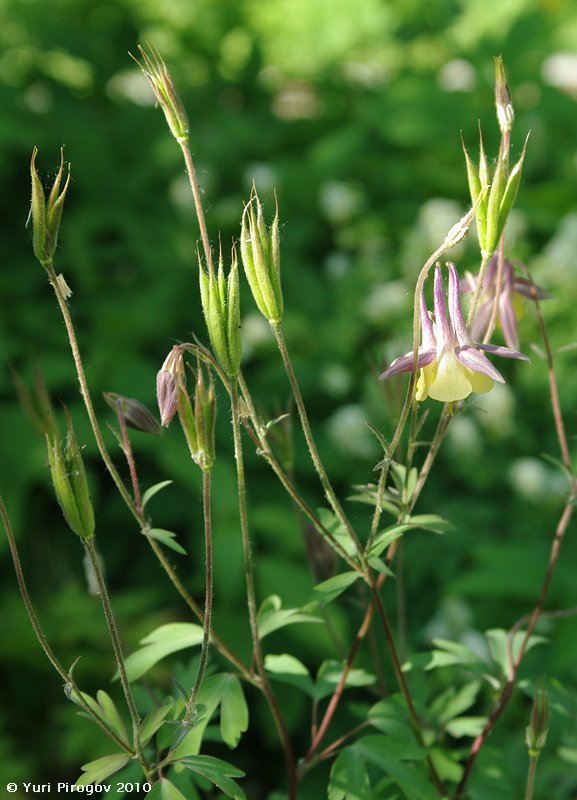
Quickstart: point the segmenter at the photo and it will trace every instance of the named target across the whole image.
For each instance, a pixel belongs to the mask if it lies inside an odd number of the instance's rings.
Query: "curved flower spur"
[[[474,343],[467,329],[461,308],[458,273],[454,264],[448,262],[448,315],[444,294],[441,267],[436,265],[434,280],[434,319],[427,309],[423,291],[420,298],[420,316],[422,336],[417,358],[417,367],[420,371],[416,387],[415,399],[421,402],[428,397],[443,402],[453,402],[463,400],[473,392],[486,393],[492,389],[494,381],[505,383],[504,378],[488,359],[483,351],[504,357],[528,361],[528,357],[517,351],[501,346]],[[412,351],[395,359],[379,378],[384,380],[402,372],[412,371],[414,356]]]

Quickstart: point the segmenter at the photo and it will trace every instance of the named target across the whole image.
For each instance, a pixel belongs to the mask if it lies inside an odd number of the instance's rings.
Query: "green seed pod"
[[[499,211],[499,226],[500,234],[504,229],[507,219],[516,199],[522,175],[523,164],[525,156],[529,135],[529,133],[526,138],[520,158],[514,166],[509,175],[501,201]]]
[[[33,235],[33,250],[36,257],[44,267],[51,261],[57,246],[58,235],[64,202],[70,180],[70,167],[68,164],[68,173],[64,188],[60,190],[64,169],[64,159],[62,150],[59,170],[53,184],[47,202],[46,200],[44,190],[36,169],[35,162],[38,150],[34,148],[30,165],[32,186],[31,207],[30,216],[32,221]]]
[[[63,451],[60,444],[57,431],[53,429],[47,430],[46,435],[49,465],[57,499],[67,523],[72,530],[82,539],[89,540],[93,538],[95,526],[94,514],[83,462],[70,417],[66,410],[67,422],[67,434],[65,451]]]
[[[205,470],[212,468],[215,458],[215,432],[216,410],[216,396],[212,372],[208,368],[208,386],[205,381],[202,366],[199,360],[197,364],[195,394],[195,414],[197,422],[199,459],[197,463]]]
[[[549,700],[542,681],[535,694],[529,726],[526,729],[526,743],[531,757],[535,758],[539,756],[545,745],[548,733],[549,721]]]
[[[241,351],[240,332],[240,313],[238,263],[235,251],[233,247],[231,258],[231,267],[227,278],[225,277],[222,254],[220,252],[218,272],[216,276],[211,264],[205,271],[200,255],[198,255],[201,302],[212,347],[222,367],[230,378],[236,378],[240,370]]]
[[[253,188],[250,199],[243,212],[240,241],[241,255],[247,279],[257,306],[263,315],[272,323],[280,323],[283,312],[283,301],[280,277],[280,245],[278,207],[272,224],[268,230],[263,219],[262,207],[255,188]]]
[[[487,223],[485,249],[487,256],[491,256],[497,246],[502,229],[500,230],[499,218],[501,202],[506,188],[508,176],[508,160],[501,149],[497,162],[489,194],[487,208]]]

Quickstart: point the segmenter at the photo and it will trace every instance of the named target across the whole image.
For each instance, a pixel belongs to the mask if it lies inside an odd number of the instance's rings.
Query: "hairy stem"
[[[238,386],[236,382],[231,382],[231,409],[238,492],[239,511],[245,570],[249,619],[253,649],[253,656],[262,689],[275,720],[283,748],[289,782],[289,800],[296,800],[296,767],[292,747],[280,708],[266,675],[258,630],[253,563],[246,503],[246,491],[239,410]]]
[[[254,434],[248,429],[249,434],[255,443],[259,452],[268,462],[277,477],[295,504],[308,518],[314,526],[327,540],[340,557],[353,569],[358,571],[359,567],[357,563],[338,542],[330,531],[323,524],[318,516],[302,497],[286,472],[281,466],[271,450],[266,434],[256,412],[252,399],[244,378],[241,373],[239,380],[243,398],[248,408],[253,428]]]
[[[112,644],[121,682],[132,724],[133,746],[144,771],[147,780],[151,779],[150,769],[143,752],[140,740],[140,719],[134,701],[129,681],[127,676],[122,646],[100,562],[93,539],[83,541],[97,581],[99,593]]]
[[[98,725],[108,737],[133,757],[135,751],[113,731],[104,720],[99,717],[84,699],[70,672],[67,672],[55,655],[48,642],[40,624],[28,592],[18,551],[12,528],[2,497],[0,495],[0,512],[7,537],[19,589],[24,606],[37,639],[46,656],[67,687],[74,693],[74,700]]]
[[[538,756],[530,755],[529,763],[529,767],[526,790],[524,800],[532,800],[533,796],[534,786]]]
[[[362,546],[336,495],[324,466],[321,460],[315,443],[304,403],[286,344],[280,323],[269,322],[275,336],[291,388],[297,407],[303,431],[312,461],[319,477],[327,498],[335,514],[347,532],[349,537],[354,544],[359,557],[362,558]]]
[[[210,274],[213,270],[212,255],[202,202],[200,188],[197,181],[196,172],[192,158],[188,142],[179,141],[179,143],[182,151],[191,190],[193,197],[201,238],[207,266]]]
[[[575,509],[575,501],[577,497],[577,481],[572,468],[564,422],[561,409],[553,356],[545,323],[540,307],[536,288],[533,283],[533,298],[538,317],[547,360],[551,403],[557,436],[564,463],[570,477],[570,493],[557,525],[551,546],[548,564],[537,602],[529,618],[525,635],[516,657],[511,660],[508,679],[498,698],[482,731],[472,744],[462,777],[455,794],[455,800],[461,797],[469,780],[477,757],[485,743],[487,738],[504,711],[513,692],[519,668],[525,653],[530,637],[542,614],[551,579],[559,557],[561,546]]]
[[[422,268],[416,282],[413,304],[413,364],[406,396],[396,428],[381,465],[377,489],[375,508],[365,552],[369,551],[379,528],[385,489],[392,460],[401,440],[409,415],[410,410],[413,403],[417,378],[417,370],[419,343],[421,329],[420,320],[420,296],[431,268],[435,263],[452,245],[446,241],[429,257]]]
[[[423,738],[421,722],[415,708],[407,681],[401,665],[389,620],[380,595],[379,589],[375,583],[373,590],[377,608],[383,627],[398,684],[404,697],[414,730],[420,745],[425,748],[425,743]],[[445,790],[430,756],[428,754],[427,759],[430,775],[434,785],[440,797],[445,797]]]
[[[129,469],[132,484],[134,500],[137,511],[141,515],[143,514],[140,491],[135,462],[131,445],[122,408],[122,402],[119,398],[117,402],[117,414],[123,443],[123,447]]]
[[[200,660],[196,680],[188,702],[182,724],[188,726],[194,713],[206,667],[210,642],[213,588],[212,543],[211,489],[211,470],[203,470],[203,508],[205,543],[205,605],[203,627],[203,637]]]
[[[44,264],[52,287],[55,293],[64,322],[75,365],[81,393],[100,454],[110,475],[128,508],[136,519],[141,523],[141,517],[136,506],[113,463],[105,444],[102,435],[92,402],[87,382],[75,332],[70,313],[51,261]]]

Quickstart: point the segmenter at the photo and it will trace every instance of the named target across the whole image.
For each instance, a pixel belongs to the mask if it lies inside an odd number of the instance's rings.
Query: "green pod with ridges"
[[[520,158],[514,166],[509,175],[503,196],[500,204],[498,221],[499,229],[499,237],[504,229],[507,219],[516,199],[522,175],[523,164],[525,156],[529,135],[529,133],[526,138]]]
[[[89,490],[84,464],[68,411],[66,409],[67,429],[66,459],[68,463],[70,482],[81,522],[82,532],[76,531],[83,539],[90,539],[94,536],[95,524],[94,512]]]

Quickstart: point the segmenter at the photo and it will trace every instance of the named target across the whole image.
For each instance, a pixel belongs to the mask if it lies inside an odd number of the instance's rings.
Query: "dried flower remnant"
[[[119,409],[127,426],[137,430],[155,435],[161,435],[162,429],[148,408],[139,401],[133,398],[129,398],[113,392],[104,392],[103,397],[112,410],[118,413]]]
[[[148,81],[164,114],[172,134],[179,143],[187,142],[189,137],[189,124],[187,115],[170,73],[158,50],[150,44],[148,53],[140,44],[138,48],[142,59],[142,63],[136,58],[130,54],[133,59],[138,65]]]
[[[423,401],[428,397],[443,402],[453,402],[465,399],[473,392],[484,393],[491,390],[495,380],[504,384],[504,378],[485,356],[483,350],[502,357],[529,360],[523,354],[505,347],[474,343],[464,321],[460,300],[458,275],[454,264],[448,264],[449,277],[448,292],[448,316],[445,300],[440,265],[435,268],[434,289],[434,319],[430,317],[422,291],[420,301],[420,315],[422,339],[417,356],[417,367],[420,371],[415,396],[417,401]],[[412,351],[393,361],[380,377],[383,381],[393,375],[413,370],[414,355]]]
[[[485,333],[489,324],[494,304],[498,293],[498,319],[507,347],[515,350],[519,350],[519,339],[517,322],[522,318],[524,311],[524,305],[523,298],[530,298],[545,299],[550,296],[547,291],[537,286],[530,280],[516,276],[512,263],[508,260],[504,260],[501,280],[499,288],[498,259],[495,254],[489,264],[483,285],[480,305],[471,326],[471,334],[473,339],[481,339]],[[461,283],[461,290],[465,292],[477,290],[478,277],[467,272]]]

